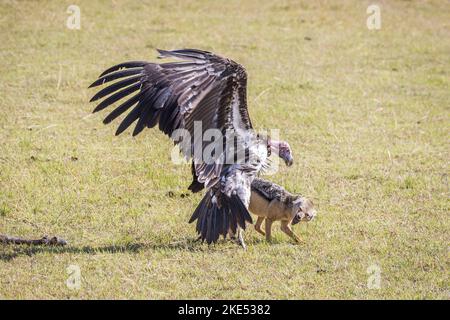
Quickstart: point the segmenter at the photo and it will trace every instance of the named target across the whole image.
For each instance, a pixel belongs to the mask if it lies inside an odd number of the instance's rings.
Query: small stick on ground
[[[19,244],[38,245],[59,246],[63,246],[67,245],[67,241],[61,238],[54,236],[56,237],[51,237],[45,236],[40,239],[26,239],[17,237],[13,237],[5,235],[0,235],[0,243],[7,244]]]

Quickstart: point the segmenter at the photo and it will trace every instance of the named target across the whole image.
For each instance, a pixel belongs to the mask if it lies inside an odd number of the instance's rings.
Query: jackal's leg
[[[296,235],[295,235],[291,228],[291,227],[287,221],[281,221],[281,230],[289,236],[295,241],[298,243],[300,242],[304,242]]]
[[[273,221],[273,220],[266,218],[265,221],[265,227],[266,239],[267,241],[271,241],[271,229]]]
[[[256,231],[264,236],[265,234],[265,232],[261,230],[261,225],[265,218],[263,217],[258,217],[254,227]]]

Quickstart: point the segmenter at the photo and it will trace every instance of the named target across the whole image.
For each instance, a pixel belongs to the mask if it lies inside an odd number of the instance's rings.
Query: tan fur
[[[290,206],[275,199],[270,201],[269,201],[256,192],[252,192],[250,200],[249,209],[252,213],[258,216],[258,218],[255,224],[255,230],[266,237],[267,242],[271,240],[271,228],[274,221],[281,221],[281,230],[295,241],[298,242],[303,242],[298,236],[293,233],[291,226],[292,222],[298,211],[304,208],[299,208],[297,209]],[[315,212],[311,201],[305,199],[306,206],[305,209],[315,215]],[[261,230],[261,225],[265,219],[265,232]]]

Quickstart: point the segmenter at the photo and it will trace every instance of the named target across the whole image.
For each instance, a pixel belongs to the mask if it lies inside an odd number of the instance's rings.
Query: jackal
[[[301,221],[311,221],[316,215],[316,211],[311,200],[299,195],[293,195],[280,186],[269,181],[259,178],[255,178],[252,183],[251,188],[251,195],[249,207],[249,211],[258,216],[255,226],[256,231],[265,236],[268,242],[271,238],[271,228],[274,221],[281,221],[281,230],[297,242],[302,241],[299,237],[293,233],[291,226]],[[261,224],[265,219],[265,232],[261,230]]]

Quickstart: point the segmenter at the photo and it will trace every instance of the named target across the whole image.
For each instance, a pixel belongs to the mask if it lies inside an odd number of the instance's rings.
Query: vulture
[[[173,58],[166,63],[154,63],[143,61],[131,61],[118,64],[107,69],[89,88],[109,84],[92,97],[91,102],[103,99],[95,108],[93,112],[98,112],[119,102],[102,121],[107,124],[126,113],[115,134],[121,134],[134,123],[133,136],[140,133],[146,128],[152,128],[156,126],[173,140],[185,158],[192,161],[193,182],[188,188],[194,193],[206,188],[206,193],[190,218],[189,223],[196,221],[196,230],[201,240],[209,244],[217,242],[220,236],[238,236],[238,243],[245,247],[242,233],[246,226],[246,222],[253,223],[248,210],[251,192],[251,183],[256,176],[269,165],[268,158],[273,151],[289,166],[294,162],[288,142],[271,140],[270,137],[254,132],[247,108],[247,75],[243,66],[229,59],[210,52],[196,49],[162,50],[157,49],[160,58]]]

